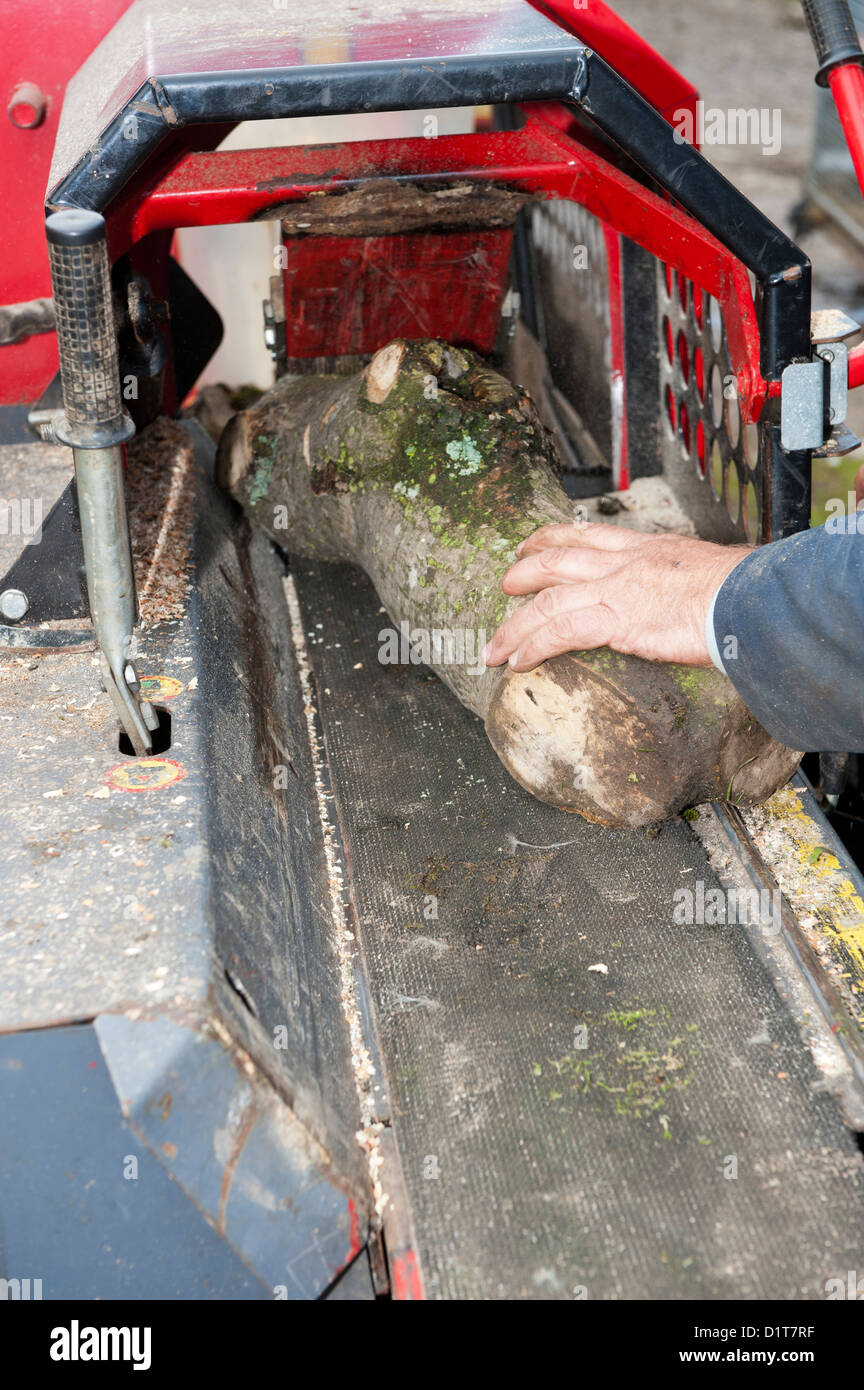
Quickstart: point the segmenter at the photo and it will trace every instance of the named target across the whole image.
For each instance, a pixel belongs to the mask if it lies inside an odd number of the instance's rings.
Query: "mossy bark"
[[[266,533],[294,553],[325,560],[352,561],[367,571],[394,623],[426,637],[418,650],[463,703],[484,718],[489,739],[512,775],[540,799],[608,824],[648,825],[698,801],[730,794],[745,805],[769,795],[791,775],[798,756],[774,742],[745,709],[729,682],[717,672],[650,663],[604,650],[559,656],[528,675],[483,668],[478,655],[500,621],[525,600],[505,597],[500,586],[518,542],[543,523],[573,520],[572,506],[555,476],[552,446],[528,396],[470,354],[437,342],[396,342],[381,350],[365,370],[353,377],[286,377],[228,426],[219,447],[218,478]]]

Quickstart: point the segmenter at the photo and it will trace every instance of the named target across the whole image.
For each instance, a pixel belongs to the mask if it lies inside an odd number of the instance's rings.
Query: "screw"
[[[25,593],[17,589],[7,589],[0,594],[0,614],[4,618],[11,621],[17,621],[24,617],[29,608],[29,601]]]

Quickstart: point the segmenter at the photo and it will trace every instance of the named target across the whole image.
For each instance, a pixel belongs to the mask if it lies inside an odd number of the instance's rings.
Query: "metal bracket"
[[[263,301],[264,331],[264,341],[277,368],[277,375],[281,375],[284,370],[286,351],[284,285],[281,275],[270,278],[270,296],[268,300]]]
[[[781,443],[788,452],[811,450],[817,457],[840,456],[859,448],[861,441],[844,426],[848,400],[848,349],[844,340],[860,331],[860,326],[840,310],[814,312],[811,318],[812,361],[789,364],[782,373],[781,419]]]

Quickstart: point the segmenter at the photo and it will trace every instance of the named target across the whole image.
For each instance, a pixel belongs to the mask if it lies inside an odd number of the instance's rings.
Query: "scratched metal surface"
[[[271,1300],[273,1292],[225,1242],[124,1121],[97,1037],[89,1025],[36,1030],[0,1037],[0,1083],[3,1133],[0,1151],[0,1278],[41,1278],[43,1299],[134,1300],[146,1299]]]
[[[439,1298],[820,1298],[827,1279],[859,1267],[864,1254],[862,1160],[787,1013],[739,928],[673,925],[673,892],[687,882],[716,886],[703,851],[683,821],[669,824],[652,840],[643,832],[608,832],[540,805],[511,782],[488,747],[482,728],[424,668],[379,666],[377,633],[388,621],[364,577],[354,569],[297,563],[297,576],[368,976],[427,1297]],[[578,1047],[578,1027],[587,1027],[586,1048]]]

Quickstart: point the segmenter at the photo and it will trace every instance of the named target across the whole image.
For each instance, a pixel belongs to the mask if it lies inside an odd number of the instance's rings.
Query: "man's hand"
[[[752,549],[746,546],[724,546],[676,535],[646,535],[615,526],[579,523],[544,526],[516,547],[518,559],[502,580],[504,593],[535,597],[501,625],[483,654],[488,667],[508,663],[517,671],[527,671],[549,658],[567,651],[605,647],[651,660],[709,666],[711,662],[705,639],[705,624],[711,601],[726,576]]]

